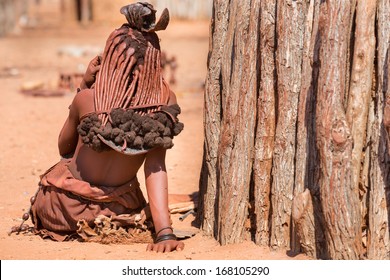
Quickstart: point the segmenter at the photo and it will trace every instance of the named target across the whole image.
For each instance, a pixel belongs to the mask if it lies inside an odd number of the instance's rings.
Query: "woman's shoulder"
[[[77,93],[74,98],[74,103],[79,104],[77,103],[81,103],[78,105],[82,105],[86,103],[92,103],[93,105],[94,99],[94,89],[84,89]]]
[[[84,89],[75,95],[72,105],[72,106],[76,106],[75,107],[79,113],[80,117],[87,114],[95,111],[94,104],[94,90],[92,89]]]

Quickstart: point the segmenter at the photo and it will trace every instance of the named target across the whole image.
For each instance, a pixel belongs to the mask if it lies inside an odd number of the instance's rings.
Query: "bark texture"
[[[316,111],[316,97],[319,67],[319,38],[318,34],[319,6],[319,1],[311,0],[309,6],[305,24],[305,31],[302,64],[301,91],[299,96],[296,143],[297,147],[295,161],[295,175],[294,198],[304,192],[310,191],[313,206],[313,211],[306,211],[305,215],[309,216],[313,223],[301,223],[300,228],[293,229],[292,235],[293,241],[291,246],[292,251],[297,253],[301,251],[300,244],[306,242],[302,240],[300,232],[303,227],[307,227],[304,231],[313,231],[316,239],[314,243],[315,248],[311,249],[310,253],[316,254],[317,257],[324,258],[324,241],[323,230],[321,220],[322,210],[319,201],[319,187],[317,183],[319,171],[318,168],[319,164],[318,153],[316,147],[315,137],[311,137],[316,133],[315,121]],[[306,251],[304,244],[301,250]],[[293,204],[292,211],[296,211]]]
[[[217,236],[218,210],[218,199],[217,194],[219,186],[218,180],[217,159],[220,135],[222,113],[221,109],[222,103],[222,92],[223,88],[222,81],[222,57],[227,34],[227,26],[229,22],[229,5],[227,1],[222,0],[213,2],[213,14],[210,26],[210,43],[208,59],[208,73],[206,79],[206,83],[204,117],[205,132],[204,153],[203,161],[200,179],[200,200],[199,208],[204,210],[198,212],[198,220],[202,222],[202,227],[206,235],[213,236]]]
[[[270,218],[270,194],[272,175],[271,175],[276,122],[275,101],[276,96],[275,63],[275,59],[274,55],[276,46],[275,27],[276,4],[272,1],[261,1],[260,14],[260,44],[258,63],[260,63],[260,86],[257,103],[257,124],[255,142],[255,148],[253,172],[253,190],[254,202],[253,204],[255,220],[255,242],[260,245],[269,246]]]
[[[198,214],[204,232],[218,240],[221,244],[236,243],[248,238],[261,245],[298,253],[303,252],[315,258],[328,259],[390,259],[389,223],[390,219],[389,160],[390,112],[389,68],[390,24],[390,0],[369,1],[365,0],[334,1],[324,0],[271,1],[259,0],[229,1],[215,0],[211,28],[210,50],[205,93],[205,134],[204,157],[200,183],[201,199]]]
[[[313,213],[313,205],[312,200],[309,189],[306,189],[304,192],[299,194],[294,197],[292,205],[292,218],[293,222],[302,251],[309,256],[314,258],[317,257],[317,250],[315,232],[315,223]]]
[[[371,140],[372,144],[370,158],[371,161],[369,189],[370,188],[369,196],[368,225],[369,223],[367,246],[367,256],[371,259],[390,259],[389,225],[390,217],[390,189],[389,166],[389,151],[387,147],[389,141],[388,132],[385,128],[389,125],[388,113],[390,93],[389,83],[390,79],[389,72],[390,61],[389,57],[390,53],[390,25],[389,21],[390,13],[390,1],[386,0],[378,0],[377,18],[378,22],[377,67],[377,88],[375,98],[373,103],[374,107],[373,111],[374,117],[371,123],[372,127],[372,131]]]
[[[219,208],[220,220],[225,222],[219,223],[219,239],[221,244],[236,243],[243,239],[244,226],[248,213],[249,186],[251,179],[255,132],[257,85],[257,53],[252,51],[258,48],[258,25],[260,1],[248,1],[243,3],[239,0],[230,2],[230,20],[228,28],[223,61],[231,60],[231,64],[222,64],[222,81],[225,86],[224,93],[225,98],[222,103],[223,116],[221,124],[220,151],[218,155],[218,164],[219,174],[228,174],[232,176],[220,176],[219,181]],[[246,14],[249,9],[250,15]],[[231,201],[237,202],[232,205]]]
[[[355,41],[351,79],[349,93],[349,97],[347,109],[347,120],[350,127],[353,140],[352,160],[351,164],[352,180],[353,189],[357,190],[359,187],[363,147],[365,143],[368,117],[368,113],[370,101],[373,76],[373,72],[375,51],[375,27],[376,1],[364,0],[360,0],[357,4],[357,15],[358,21],[356,21]]]
[[[272,212],[271,237],[271,247],[290,249],[291,216],[291,206],[293,197],[294,179],[294,159],[296,151],[296,131],[298,99],[301,88],[301,75],[302,55],[304,32],[304,24],[307,11],[306,1],[283,1],[277,1],[277,22],[278,46],[276,54],[277,82],[277,89],[278,99],[277,110],[278,120],[276,128],[274,152],[273,165],[273,182],[271,190]]]
[[[357,189],[354,191],[351,179],[351,161],[353,141],[342,102],[345,91],[345,65],[346,61],[349,13],[350,7],[348,1],[338,2],[326,1],[321,4],[320,26],[321,46],[320,54],[321,66],[319,77],[317,112],[317,140],[320,157],[320,163],[321,171],[319,181],[322,206],[326,225],[325,233],[330,259],[357,259],[361,257],[361,222]]]

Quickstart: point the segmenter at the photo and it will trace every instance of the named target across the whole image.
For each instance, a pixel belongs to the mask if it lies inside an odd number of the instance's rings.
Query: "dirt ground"
[[[251,240],[236,245],[220,246],[214,239],[206,237],[199,233],[192,238],[186,239],[184,251],[162,254],[146,252],[146,244],[122,245],[105,245],[94,243],[66,242],[60,243],[42,239],[38,236],[17,234],[9,236],[7,232],[11,227],[20,223],[22,214],[29,206],[29,198],[36,192],[39,175],[59,160],[57,148],[57,137],[68,112],[68,107],[75,93],[71,92],[59,97],[34,97],[21,94],[20,89],[22,85],[27,86],[33,83],[43,83],[45,88],[56,88],[60,72],[76,72],[84,69],[89,61],[104,44],[107,36],[117,26],[111,25],[82,27],[74,25],[51,25],[46,23],[0,39],[0,129],[1,133],[0,146],[0,259],[5,260],[17,259],[21,260],[42,259],[90,260],[105,259],[117,260],[132,259],[159,259],[163,260],[178,259],[218,260],[229,259],[272,259],[307,259],[302,255],[289,257],[285,251],[277,252],[257,246]],[[180,119],[185,125],[183,133],[175,139],[175,147],[167,153],[167,163],[170,193],[192,193],[197,191],[203,148],[203,84],[206,74],[209,21],[194,22],[172,21],[167,30],[159,33],[162,48],[170,56],[175,54],[178,65],[176,76],[177,83],[172,86],[178,97],[178,101],[182,108]],[[190,226],[193,216],[188,217],[183,223],[174,215],[174,227],[185,229]],[[80,56],[69,50],[76,48],[83,49],[86,53]],[[138,176],[142,185],[144,180],[141,172]]]

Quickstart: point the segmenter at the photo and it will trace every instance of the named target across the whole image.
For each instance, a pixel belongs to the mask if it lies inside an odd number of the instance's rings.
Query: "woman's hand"
[[[147,249],[147,251],[152,251],[160,253],[167,253],[175,250],[178,251],[182,251],[184,248],[184,243],[180,241],[174,240],[166,240],[158,243],[154,243],[148,244]]]
[[[96,80],[96,76],[100,69],[101,63],[101,56],[96,56],[91,60],[85,73],[83,77],[83,79],[80,85],[80,89],[84,89],[91,88],[93,84],[94,84]]]

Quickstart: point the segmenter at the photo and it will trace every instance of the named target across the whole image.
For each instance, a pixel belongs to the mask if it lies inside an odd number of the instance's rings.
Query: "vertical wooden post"
[[[368,225],[367,256],[371,259],[390,259],[390,238],[389,234],[390,226],[390,188],[389,151],[387,147],[389,139],[386,129],[390,122],[388,113],[390,96],[390,26],[389,18],[390,16],[390,0],[378,0],[377,23],[378,29],[377,34],[377,66],[376,70],[377,74],[377,87],[373,113],[374,117],[371,123],[372,126],[370,164],[369,205],[368,213],[369,217]]]
[[[359,259],[362,253],[361,242],[361,219],[359,205],[358,193],[353,189],[351,179],[351,171],[352,139],[349,126],[347,122],[342,100],[346,91],[345,84],[345,68],[347,49],[348,28],[350,12],[350,1],[324,1],[321,3],[320,26],[321,45],[320,54],[321,67],[319,74],[317,108],[316,114],[317,134],[317,142],[320,158],[320,195],[326,228],[325,235],[329,257],[333,259]]]
[[[260,64],[260,86],[257,104],[257,122],[254,157],[253,174],[253,186],[255,225],[255,242],[260,245],[269,246],[271,204],[270,199],[270,195],[272,180],[272,163],[275,133],[276,118],[275,113],[276,88],[275,61],[274,55],[276,47],[275,21],[276,11],[276,4],[272,1],[261,1],[260,20],[260,43],[257,62]]]
[[[248,1],[232,0],[230,4],[230,21],[228,27],[223,61],[232,61],[222,65],[222,82],[224,86],[223,91],[222,114],[220,142],[218,157],[219,187],[219,239],[222,244],[236,243],[242,240],[245,229],[244,224],[248,217],[249,186],[251,181],[255,133],[256,105],[258,85],[257,51],[258,47],[260,0]]]
[[[277,40],[276,62],[277,76],[277,119],[273,163],[273,182],[271,190],[272,216],[270,244],[272,248],[279,249],[290,249],[291,213],[295,175],[296,133],[298,99],[301,88],[301,83],[304,28],[308,6],[306,1],[281,0],[277,2],[277,20],[276,24]]]
[[[198,221],[201,221],[203,230],[206,235],[217,237],[218,205],[218,184],[217,157],[220,138],[220,129],[222,114],[222,91],[223,87],[222,80],[222,59],[227,33],[227,27],[229,20],[229,5],[227,1],[221,0],[215,0],[213,7],[213,17],[210,26],[210,40],[208,60],[208,71],[206,79],[204,109],[204,118],[205,136],[203,161],[200,179],[200,202],[198,214]]]

